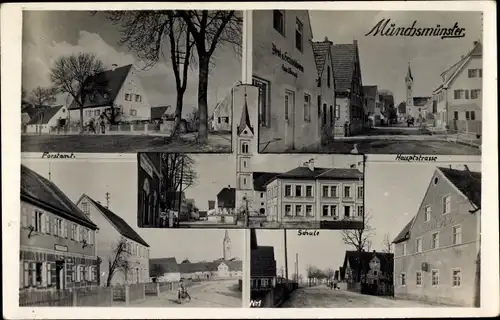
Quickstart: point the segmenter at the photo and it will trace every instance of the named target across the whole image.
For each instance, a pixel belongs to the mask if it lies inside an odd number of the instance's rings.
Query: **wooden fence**
[[[112,306],[112,288],[100,287],[99,288],[67,290],[47,291],[23,291],[19,293],[19,307],[43,307],[47,306],[54,307],[89,306]]]

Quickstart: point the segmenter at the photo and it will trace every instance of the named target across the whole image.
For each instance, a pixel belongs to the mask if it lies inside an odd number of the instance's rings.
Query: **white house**
[[[120,242],[124,240],[126,252],[124,256],[128,262],[128,272],[121,270],[116,271],[113,275],[111,281],[111,285],[129,283],[140,283],[147,282],[149,278],[149,246],[128,223],[108,208],[84,194],[78,200],[77,205],[83,213],[98,225],[100,229],[96,236],[96,254],[101,259],[100,270],[100,286],[106,286],[109,270],[108,264],[114,260],[114,256],[115,250]]]
[[[26,133],[49,133],[53,130],[56,130],[57,127],[61,127],[65,125],[69,116],[67,108],[62,105],[41,109],[40,111],[35,113],[30,119],[26,126]]]
[[[466,131],[470,132],[481,133],[482,107],[482,67],[483,63],[482,54],[482,44],[476,41],[467,55],[461,57],[461,59],[441,74],[441,83],[433,92],[433,98],[436,102],[436,122],[437,126],[444,128],[448,125],[450,130]]]
[[[107,93],[90,95],[86,100],[84,104],[84,123],[88,123],[90,119],[98,119],[104,113],[110,118],[112,114],[112,108],[114,107],[115,120],[120,121],[149,121],[151,118],[151,107],[149,103],[136,70],[133,65],[128,65],[117,68],[115,64],[112,69],[97,74],[87,79],[85,83],[94,83],[107,89]],[[71,124],[79,123],[80,119],[80,107],[74,100],[69,107]]]

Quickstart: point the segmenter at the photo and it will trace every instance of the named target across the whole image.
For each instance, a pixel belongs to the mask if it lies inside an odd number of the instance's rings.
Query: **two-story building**
[[[29,290],[61,290],[75,288],[95,286],[98,282],[99,266],[97,260],[95,234],[98,227],[51,181],[21,164],[21,208],[19,277],[20,281],[19,285],[20,291]]]
[[[99,284],[102,286],[130,283],[143,283],[148,281],[149,277],[149,246],[125,220],[105,206],[99,202],[94,200],[84,193],[76,204],[87,217],[99,225],[99,230],[96,235],[96,253],[99,258],[100,262]],[[126,261],[125,266],[110,270],[110,266],[115,260]],[[123,250],[118,250],[119,246],[123,246]],[[116,258],[118,253],[119,259]]]
[[[137,221],[139,227],[158,227],[160,224],[160,214],[162,201],[161,192],[162,173],[161,169],[162,157],[162,153],[155,153],[137,153],[138,171],[138,210]]]
[[[361,73],[358,45],[357,40],[354,40],[352,44],[334,44],[332,48],[333,64],[333,68],[335,76],[335,80],[336,112],[335,134],[338,136],[345,136],[356,135],[364,129],[366,122],[364,108],[364,96]]]
[[[83,120],[84,124],[88,123],[91,119],[96,120],[103,116],[107,121],[116,122],[122,121],[126,122],[133,121],[150,121],[151,117],[151,106],[148,102],[147,98],[136,69],[133,65],[128,65],[120,67],[114,65],[111,69],[94,75],[89,77],[85,80],[84,85],[99,88],[87,96],[83,105]],[[72,101],[69,107],[70,124],[74,125],[80,123],[80,116],[81,108],[76,101]]]
[[[475,297],[478,293],[478,264],[480,245],[479,238],[480,234],[481,196],[481,173],[464,170],[437,167],[434,173],[415,217],[408,223],[394,240],[395,246],[394,279],[396,296],[416,300],[422,300],[467,306],[473,306]]]
[[[472,49],[457,62],[447,69],[441,75],[441,82],[437,88],[433,91],[433,96],[437,103],[436,126],[443,128],[447,128],[454,131],[469,132],[481,134],[482,126],[482,70],[483,66],[482,51],[482,46],[481,42],[475,41]]]
[[[266,183],[266,213],[267,221],[281,225],[302,225],[312,227],[342,228],[348,225],[353,228],[362,228],[364,219],[364,183],[363,174],[358,168],[319,168],[314,166],[314,160],[311,159],[302,166],[280,174]]]
[[[320,140],[318,102],[318,71],[316,65],[312,41],[313,37],[308,10],[255,10],[253,14],[253,34],[258,36],[253,36],[253,84],[259,88],[258,106],[259,144],[259,152],[266,146],[266,152],[282,152],[286,150],[297,150],[314,146],[319,148]]]

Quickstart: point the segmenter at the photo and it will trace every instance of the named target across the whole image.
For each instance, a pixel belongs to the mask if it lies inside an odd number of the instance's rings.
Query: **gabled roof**
[[[220,207],[227,208],[235,208],[236,198],[236,190],[235,188],[225,187],[217,194],[218,205],[220,206],[221,202],[223,205]]]
[[[375,98],[377,94],[378,86],[374,85],[369,85],[371,86],[363,86],[363,90],[364,96],[368,98],[368,97]]]
[[[413,221],[416,218],[412,218],[402,230],[396,237],[393,241],[393,243],[399,243],[405,241],[409,239],[409,232],[411,228]]]
[[[25,166],[21,164],[21,200],[26,201],[45,209],[51,212],[90,228],[94,230],[99,228],[52,182],[43,177],[39,174]]]
[[[273,178],[280,174],[281,173],[269,172],[253,172],[253,180],[254,190],[257,191],[266,191],[266,183],[272,179]]]
[[[343,265],[345,269],[348,260],[349,261],[349,265],[352,270],[357,270],[361,267],[362,271],[365,272],[370,270],[369,263],[375,256],[379,259],[380,263],[380,268],[384,273],[388,273],[393,274],[394,254],[390,253],[372,251],[372,252],[361,251],[363,252],[355,251],[346,251],[345,256],[344,265]]]
[[[251,125],[250,117],[249,115],[247,101],[247,96],[245,92],[244,103],[244,104],[241,116],[240,123],[237,128],[237,134],[240,135],[247,126],[253,135],[254,131],[252,126]]]
[[[30,118],[32,118],[37,115],[39,111],[43,111],[47,109],[49,109],[53,106],[44,105],[36,106],[30,103],[26,103],[21,109],[21,113],[25,113],[29,115]]]
[[[465,196],[476,206],[479,207],[481,206],[481,173],[472,171],[452,169],[449,168],[437,167],[451,183]]]
[[[352,83],[354,71],[354,65],[357,59],[357,44],[336,44],[332,46],[332,51],[333,69],[335,76],[335,92],[341,92],[350,91],[352,87]]]
[[[151,119],[153,120],[157,120],[161,119],[164,115],[165,113],[170,107],[168,104],[167,106],[163,106],[151,107]]]
[[[251,249],[251,277],[274,277],[277,275],[276,270],[276,263],[274,255],[274,247],[270,246],[259,246],[255,249]]]
[[[112,104],[115,100],[122,86],[132,67],[132,63],[125,66],[119,67],[112,70],[108,70],[89,77],[85,80],[84,85],[93,86],[97,85],[101,88],[106,90],[108,94],[96,94],[92,101],[90,97],[86,97],[84,104],[84,108],[90,108],[104,106]],[[76,102],[73,101],[68,109],[72,110],[80,108]]]
[[[276,176],[267,182],[266,185],[275,179],[312,179],[316,180],[345,179],[351,180],[354,179],[363,179],[363,175],[358,169],[344,168],[321,168],[315,167],[313,171],[306,167],[301,166]]]
[[[327,41],[317,42],[312,42],[312,47],[314,55],[318,76],[319,77],[321,78],[324,68],[326,62],[329,57],[329,55],[332,44],[330,41],[326,40]]]
[[[63,106],[64,105],[57,105],[59,106],[55,106],[43,109],[33,115],[30,120],[27,124],[29,125],[34,124],[47,124],[57,113]]]
[[[164,273],[178,273],[180,272],[178,264],[175,257],[170,257],[168,258],[157,258],[149,259],[149,264],[150,276],[160,276],[157,274],[152,274],[155,272],[155,268],[152,266],[158,265],[161,269],[162,267]]]
[[[87,195],[85,195],[110,222],[121,235],[127,238],[143,245],[147,247],[150,247],[148,243],[146,243],[128,223],[116,214],[96,201],[91,198]]]

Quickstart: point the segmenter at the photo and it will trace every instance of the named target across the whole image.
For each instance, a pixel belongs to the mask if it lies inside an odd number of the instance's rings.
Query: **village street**
[[[192,299],[190,302],[186,301],[181,304],[177,303],[177,291],[173,290],[160,294],[160,296],[146,296],[146,300],[143,301],[133,302],[128,306],[133,307],[179,307],[183,308],[204,307],[212,307],[225,308],[229,307],[236,308],[241,308],[242,304],[242,294],[238,289],[238,281],[233,279],[231,280],[217,280],[201,282],[188,287],[187,289]]]
[[[225,134],[213,133],[209,134],[207,144],[201,144],[196,141],[196,137],[197,133],[186,133],[181,135],[177,140],[169,141],[166,135],[116,135],[112,134],[108,135],[95,134],[73,135],[22,135],[21,140],[21,152],[44,152],[48,150],[52,152],[112,152],[116,153],[137,152],[231,152],[231,134],[223,133]]]
[[[320,286],[300,288],[293,292],[289,300],[280,307],[285,308],[353,308],[372,307],[377,308],[381,307],[385,308],[390,307],[398,308],[419,307],[437,307],[434,305],[418,301],[402,300],[390,297],[386,297],[366,295],[345,290],[332,290],[325,285]]]

